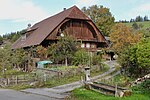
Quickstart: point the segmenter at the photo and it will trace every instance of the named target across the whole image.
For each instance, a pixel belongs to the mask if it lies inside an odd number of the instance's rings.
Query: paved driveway
[[[29,93],[31,94],[27,93],[25,93],[13,90],[7,89],[0,89],[0,100],[57,100],[59,99],[52,98],[45,96],[33,94]]]

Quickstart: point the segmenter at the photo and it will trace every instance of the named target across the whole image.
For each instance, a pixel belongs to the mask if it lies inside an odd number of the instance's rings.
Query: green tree
[[[140,22],[144,21],[142,17],[141,16],[137,16],[135,20],[136,22]]]
[[[52,58],[56,57],[55,61],[57,58],[58,61],[63,60],[64,60],[66,66],[68,66],[68,60],[72,58],[74,53],[76,52],[77,48],[77,43],[73,37],[69,36],[66,34],[65,33],[64,37],[60,37],[57,42],[58,43],[56,43],[52,45],[48,48],[49,50],[48,49],[48,54],[52,56]]]
[[[144,16],[144,21],[149,21],[148,16]]]
[[[4,45],[6,46],[0,48],[0,69],[2,70],[3,74],[5,74],[5,70],[12,68],[11,67],[11,53],[12,55],[9,43],[8,45]]]
[[[150,38],[150,27],[145,30],[141,30],[143,34],[143,37],[146,38]]]
[[[89,61],[90,56],[89,56],[88,52],[82,49],[77,51],[76,51],[73,57],[73,59],[72,63],[75,65],[87,65]]]
[[[36,49],[37,53],[41,60],[43,60],[47,58],[47,49],[45,47],[41,46],[37,46]]]
[[[133,29],[138,30],[139,28],[138,24],[135,22],[132,24],[132,27]]]
[[[11,64],[12,62],[15,66],[14,67],[18,69],[25,69],[23,70],[27,71],[26,64],[24,67],[23,65],[27,62],[28,58],[27,52],[23,49],[21,48],[19,49],[13,50],[11,57],[12,59],[11,60]]]
[[[143,39],[143,40],[139,42],[139,43],[135,45],[130,47],[129,49],[129,47],[125,49],[122,52],[119,57],[118,60],[121,65],[125,71],[124,71],[126,75],[129,75],[133,77],[140,77],[145,75],[149,73],[150,73],[150,62],[149,64],[150,60],[150,40],[148,39]]]
[[[4,37],[0,36],[0,46],[3,42],[3,38]]]
[[[132,28],[135,30],[141,30],[143,28],[143,24],[138,24],[135,22],[132,24]]]
[[[89,7],[88,8],[84,7],[82,9],[83,12],[92,19],[92,20],[103,34],[103,35],[108,36],[110,33],[111,29],[114,24],[114,21],[115,19],[112,15],[109,9],[110,8],[108,8],[101,6],[94,5]]]

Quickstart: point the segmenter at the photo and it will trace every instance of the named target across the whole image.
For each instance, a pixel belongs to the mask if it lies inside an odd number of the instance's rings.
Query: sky
[[[144,17],[146,15],[150,20],[150,0],[0,0],[0,35],[1,35],[13,32],[20,31],[23,29],[26,29],[28,24],[34,25],[36,23],[46,18],[58,13],[64,9],[62,8],[69,8],[75,5],[81,9],[83,6],[88,7],[96,4],[98,5],[102,5],[110,9],[110,11],[115,18],[116,21],[121,20],[129,20],[132,18],[134,18],[139,15]]]

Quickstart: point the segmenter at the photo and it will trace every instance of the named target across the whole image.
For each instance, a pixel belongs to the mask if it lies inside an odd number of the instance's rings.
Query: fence
[[[16,84],[16,85],[19,84],[23,84],[21,83],[26,84],[30,84],[32,82],[36,81],[37,79],[35,75],[34,74],[30,74],[18,75],[11,75],[10,74],[6,75],[8,77],[4,78],[0,78],[0,85],[1,87],[10,86]]]
[[[51,80],[55,78],[55,79],[57,78],[61,79],[63,77],[67,77],[65,76],[69,77],[70,75],[70,77],[75,75],[82,74],[84,73],[84,69],[81,65],[80,67],[74,68],[69,68],[66,70],[53,70],[40,68],[34,69],[34,71],[33,72],[29,74],[17,75],[5,75],[8,77],[4,78],[0,78],[0,86],[2,87],[14,85],[21,84],[30,84],[36,81],[44,81]],[[94,66],[90,69],[93,70],[99,70],[97,66]]]

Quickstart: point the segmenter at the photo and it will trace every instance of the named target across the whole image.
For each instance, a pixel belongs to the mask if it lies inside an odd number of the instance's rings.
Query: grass
[[[109,66],[105,65],[104,63],[103,65],[104,67],[100,70],[102,71],[91,71],[91,77],[93,77],[101,74],[109,70]]]
[[[144,29],[144,30],[150,27],[150,21],[146,21],[142,22],[136,22],[138,25],[141,24],[143,25],[142,29]],[[126,25],[130,27],[132,27],[132,26],[134,22],[130,22],[132,23],[123,23]]]
[[[142,85],[138,85],[136,86],[135,86],[131,88],[132,90],[132,95],[130,96],[119,98],[121,97],[116,97],[112,96],[104,95],[98,92],[96,92],[92,90],[88,90],[82,87],[83,88],[80,88],[73,90],[71,96],[67,98],[69,99],[67,100],[150,100],[150,92],[147,88],[149,87],[146,87],[146,89],[141,86]],[[113,79],[113,83],[116,83],[121,86],[125,86],[127,85],[126,83],[134,80],[131,80],[133,79],[127,77],[120,74],[116,76]],[[107,81],[109,81],[108,79]],[[147,83],[148,85],[148,82]]]
[[[79,67],[77,66],[63,66],[59,67],[53,67],[48,69],[54,70],[58,70],[63,71],[71,69],[75,69]]]
[[[150,95],[148,94],[133,93],[131,96],[119,98],[120,97],[116,97],[104,95],[94,91],[88,90],[83,88],[79,88],[74,90],[73,89],[71,96],[67,99],[70,100],[150,100]]]
[[[81,76],[84,77],[84,73],[80,74],[79,74],[66,77],[53,79],[49,81],[46,82],[44,86],[45,87],[52,87],[61,85],[70,83],[81,80]],[[108,68],[104,68],[103,71],[92,71],[91,74],[92,78],[94,76],[96,76],[103,73],[108,70]]]
[[[28,72],[24,72],[16,70],[11,70],[13,69],[9,70],[6,70],[4,76],[3,73],[0,73],[0,78],[6,77],[7,78],[12,76],[13,75],[21,76],[24,75],[28,75],[29,73]]]
[[[36,86],[32,86],[25,84],[16,85],[7,87],[7,88],[11,89],[20,90],[28,88],[37,88],[44,87],[48,87],[48,88],[61,85],[70,83],[81,80],[81,76],[84,77],[84,73],[79,73],[81,74],[77,74],[63,77],[59,78],[57,77],[56,79],[55,77],[50,79],[47,80],[49,81],[43,82],[44,81],[39,82]],[[104,70],[98,71],[92,71],[91,74],[92,77],[97,75],[101,74],[106,71],[110,69],[109,68],[105,66],[103,69]]]
[[[97,80],[97,82],[101,82],[112,85],[116,85],[116,84],[121,87],[129,87],[130,82],[133,81],[132,79],[127,77],[120,74],[117,75],[112,78],[111,78],[108,80],[103,79]],[[117,71],[115,71],[109,74],[110,75],[115,72]]]
[[[20,90],[26,89],[29,88],[34,88],[32,86],[25,84],[19,84],[15,85],[6,87],[7,89]]]

